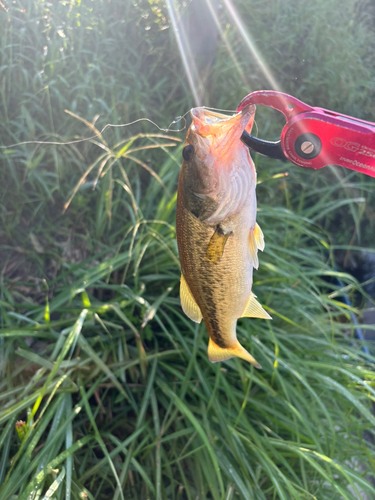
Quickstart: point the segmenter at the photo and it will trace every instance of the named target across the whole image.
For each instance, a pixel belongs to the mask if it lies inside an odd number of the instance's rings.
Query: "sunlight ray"
[[[281,90],[279,85],[265,62],[264,62],[259,50],[255,45],[239,16],[234,7],[231,0],[224,0],[224,3],[229,13],[237,27],[242,37],[250,51],[253,56],[270,84],[272,89],[277,90]]]
[[[214,20],[216,26],[224,43],[229,54],[233,62],[235,67],[239,74],[242,81],[247,88],[251,91],[248,80],[245,75],[245,74],[240,65],[234,53],[224,32],[220,24],[219,19],[212,4],[212,0],[205,0],[207,5]]]
[[[195,83],[198,73],[190,50],[189,49],[189,44],[182,23],[178,23],[175,9],[174,0],[166,0],[166,3],[172,24],[173,30],[184,67],[188,81],[194,100],[195,107],[201,104],[197,88]]]

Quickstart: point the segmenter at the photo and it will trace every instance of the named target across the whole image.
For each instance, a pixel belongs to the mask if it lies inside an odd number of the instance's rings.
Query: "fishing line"
[[[90,137],[79,139],[64,142],[50,141],[25,141],[4,146],[5,145],[0,145],[0,149],[7,149],[25,145],[29,145],[33,144],[38,145],[48,145],[61,146],[77,144],[92,140],[100,136],[109,128],[124,128],[135,124],[144,121],[148,122],[155,126],[160,131],[168,133],[178,133],[186,130],[187,125],[187,121],[185,117],[191,112],[190,108],[187,112],[182,115],[177,117],[171,122],[167,128],[160,127],[159,125],[150,119],[145,117],[123,124],[107,124],[97,133]],[[202,108],[215,111],[222,111],[231,113],[235,113],[237,111],[203,106]],[[182,121],[184,123],[181,129],[170,129],[171,126]]]
[[[143,121],[147,121],[153,125],[159,130],[163,132],[173,132],[177,133],[185,130],[187,122],[185,116],[191,111],[189,110],[183,115],[177,117],[169,124],[168,128],[163,128],[149,118],[143,117],[128,123],[122,124],[107,124],[97,133],[92,136],[85,138],[68,141],[64,142],[50,141],[25,141],[5,146],[0,146],[0,149],[7,149],[23,145],[35,144],[40,145],[52,145],[59,146],[76,144],[85,142],[96,138],[102,135],[106,129],[111,128],[124,128],[135,124]],[[184,122],[183,128],[177,129],[171,129],[170,127],[175,124],[181,121],[182,119]]]

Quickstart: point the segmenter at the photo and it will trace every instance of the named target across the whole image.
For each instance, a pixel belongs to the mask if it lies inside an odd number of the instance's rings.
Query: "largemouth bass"
[[[237,319],[242,317],[271,318],[258,302],[252,291],[253,268],[258,269],[258,250],[264,250],[264,240],[262,232],[256,221],[256,171],[247,147],[239,140],[244,129],[250,132],[254,120],[255,106],[249,106],[240,113],[231,117],[196,107],[191,111],[192,123],[188,131],[183,151],[183,162],[179,178],[176,220],[176,232],[182,272],[180,287],[181,307],[190,319],[199,323],[203,317],[209,335],[208,356],[211,362],[223,361],[236,356],[245,360],[260,368],[259,364],[237,340],[236,331]]]

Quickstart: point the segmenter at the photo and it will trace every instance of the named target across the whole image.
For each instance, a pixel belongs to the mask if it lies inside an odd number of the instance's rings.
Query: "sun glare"
[[[261,55],[259,49],[257,49],[254,43],[234,7],[231,0],[223,0],[224,3],[238,30],[254,58],[264,74],[273,90],[281,90],[281,89],[273,75],[271,71],[263,60]]]
[[[166,0],[166,2],[174,33],[185,70],[188,81],[194,100],[195,106],[200,106],[201,103],[196,84],[198,74],[194,60],[191,53],[189,42],[183,27],[182,23],[178,23],[176,14],[176,10],[174,0]]]
[[[234,65],[238,72],[242,81],[246,87],[249,87],[249,83],[236,57],[221,26],[218,17],[214,8],[212,4],[212,0],[205,0],[207,5],[214,20],[216,26],[224,43],[229,54],[234,64]]]
[[[199,91],[200,78],[194,56],[191,49],[191,44],[185,30],[184,24],[178,16],[180,14],[176,8],[175,0],[166,0],[166,2],[174,34],[183,64],[188,82],[194,101],[195,106],[201,106],[201,96],[202,92]],[[258,48],[256,46],[243,22],[235,9],[231,0],[223,0],[223,3],[231,17],[234,25],[240,34],[256,63],[268,81],[270,89],[281,90],[281,89],[271,71],[263,59]],[[211,16],[224,43],[227,51],[242,81],[251,93],[250,83],[242,67],[230,45],[226,35],[221,25],[212,0],[205,0]]]

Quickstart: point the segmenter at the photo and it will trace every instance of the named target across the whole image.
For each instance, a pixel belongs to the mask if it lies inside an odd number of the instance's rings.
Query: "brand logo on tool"
[[[338,147],[343,147],[345,150],[356,153],[366,156],[375,158],[375,149],[373,149],[355,142],[349,142],[342,138],[336,137],[331,139],[331,144]]]

